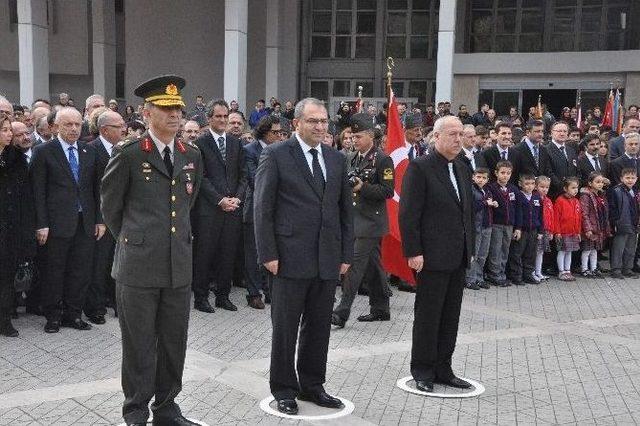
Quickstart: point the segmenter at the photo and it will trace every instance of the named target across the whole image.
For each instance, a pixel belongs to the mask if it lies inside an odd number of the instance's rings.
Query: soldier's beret
[[[370,130],[374,128],[372,117],[367,114],[363,113],[358,113],[351,116],[350,122],[351,132],[356,133],[367,130]]]
[[[185,105],[180,92],[184,87],[186,83],[182,77],[171,75],[162,75],[151,79],[140,84],[134,91],[135,95],[144,99],[144,100],[158,106],[175,106],[184,107]]]

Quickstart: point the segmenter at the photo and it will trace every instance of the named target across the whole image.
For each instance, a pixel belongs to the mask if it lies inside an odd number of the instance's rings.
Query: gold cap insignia
[[[173,96],[178,95],[178,89],[175,84],[170,84],[166,86],[165,92],[167,95],[171,95]]]

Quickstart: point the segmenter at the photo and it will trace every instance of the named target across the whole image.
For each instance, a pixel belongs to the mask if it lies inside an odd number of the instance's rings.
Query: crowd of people
[[[602,109],[595,105],[578,124],[577,108],[565,107],[557,118],[543,108],[531,107],[526,118],[514,106],[502,117],[484,103],[474,115],[462,104],[454,116],[449,101],[420,108],[397,105],[410,160],[433,153],[433,125],[440,117],[455,116],[463,125],[459,158],[471,169],[476,210],[474,258],[466,274],[466,286],[471,289],[539,283],[554,273],[562,281],[573,281],[575,272],[585,277],[599,277],[607,271],[597,262],[610,247],[611,277],[638,277],[637,235],[639,218],[638,163],[640,121],[637,105],[628,106],[620,136],[602,125]],[[46,316],[46,332],[56,332],[60,325],[85,330],[92,326],[81,318],[83,313],[92,324],[104,324],[108,306],[116,310],[113,280],[110,275],[115,243],[100,214],[100,182],[114,146],[124,140],[140,137],[148,129],[142,106],[121,105],[98,94],[89,96],[80,111],[68,94],[61,93],[55,103],[41,98],[28,107],[14,104],[0,96],[0,335],[18,336],[10,320],[24,304],[26,313]],[[293,136],[294,101],[258,100],[247,118],[235,101],[205,103],[204,96],[197,96],[193,107],[183,109],[178,140],[207,149],[202,140],[210,137],[219,147],[219,162],[206,167],[215,171],[215,199],[198,201],[191,214],[194,238],[194,308],[211,314],[215,309],[208,299],[212,290],[217,308],[238,310],[229,297],[231,284],[247,287],[247,306],[262,310],[271,301],[264,268],[258,266],[253,221],[253,186],[262,148]],[[353,135],[353,105],[343,103],[329,123],[323,142],[347,155],[358,152]],[[376,149],[385,150],[388,107],[386,103],[379,112],[375,105],[367,105],[357,114],[360,128],[371,128]],[[16,272],[34,271],[30,289],[16,294],[14,284]],[[357,277],[366,286],[365,270]],[[56,149],[48,142],[55,139],[60,142]],[[334,314],[334,324],[345,325]]]

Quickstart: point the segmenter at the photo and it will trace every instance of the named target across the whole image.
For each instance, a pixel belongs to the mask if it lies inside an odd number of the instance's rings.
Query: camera
[[[371,168],[365,168],[363,169],[356,168],[347,174],[349,184],[353,189],[358,183],[356,178],[358,178],[364,182],[371,181],[376,169]]]

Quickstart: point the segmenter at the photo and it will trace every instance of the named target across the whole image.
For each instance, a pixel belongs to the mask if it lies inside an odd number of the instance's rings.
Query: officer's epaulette
[[[130,138],[126,138],[122,141],[116,145],[122,149],[129,146],[133,145],[135,142],[139,141],[139,139],[134,137],[128,137]]]

